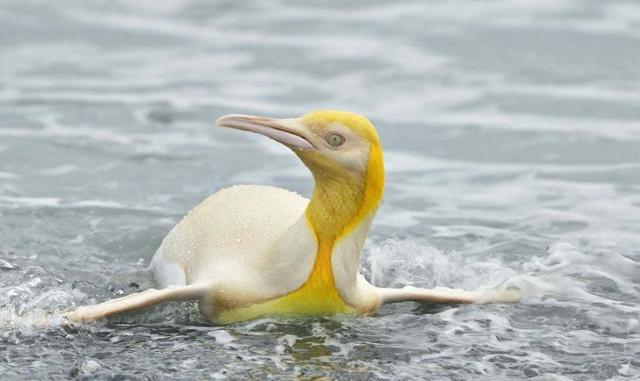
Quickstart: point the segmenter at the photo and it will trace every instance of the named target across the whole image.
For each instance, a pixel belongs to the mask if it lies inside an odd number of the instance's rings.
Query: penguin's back
[[[259,271],[263,260],[267,252],[275,243],[304,213],[308,200],[296,193],[280,188],[258,185],[239,185],[220,190],[203,201],[191,210],[166,236],[153,258],[151,267],[159,287],[189,284],[206,281],[235,272],[240,272],[246,276],[251,276],[252,271]]]

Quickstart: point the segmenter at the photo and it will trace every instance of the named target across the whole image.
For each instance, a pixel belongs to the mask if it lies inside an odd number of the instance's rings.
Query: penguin
[[[442,304],[518,302],[521,294],[513,289],[470,291],[438,287],[433,289],[406,287],[399,289],[375,287],[359,273],[359,262],[366,237],[383,195],[384,179],[383,151],[375,128],[369,120],[355,113],[332,110],[317,110],[299,117],[282,119],[234,114],[221,117],[215,122],[221,127],[261,134],[288,147],[310,171],[314,181],[314,188],[310,199],[281,188],[261,185],[238,185],[223,189],[207,198],[189,212],[164,238],[149,266],[159,287],[94,305],[78,308],[65,314],[66,319],[73,322],[94,320],[171,301],[196,300],[203,317],[215,324],[226,324],[276,315],[374,314],[383,304],[408,301]]]

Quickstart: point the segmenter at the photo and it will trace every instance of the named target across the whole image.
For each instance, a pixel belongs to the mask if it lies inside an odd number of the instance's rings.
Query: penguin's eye
[[[345,142],[345,138],[342,136],[336,133],[331,133],[333,134],[329,134],[326,138],[327,143],[333,147],[337,147],[341,145]]]

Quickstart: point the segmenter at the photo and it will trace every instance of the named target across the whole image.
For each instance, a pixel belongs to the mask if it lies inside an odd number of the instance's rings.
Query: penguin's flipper
[[[405,287],[400,289],[388,288],[377,288],[382,303],[390,303],[410,301],[438,304],[466,304],[477,303],[481,304],[488,303],[516,303],[520,301],[521,295],[519,291],[514,289],[497,289],[474,291],[470,291],[440,287],[432,289],[428,289],[412,287]]]
[[[205,294],[208,288],[207,285],[202,285],[195,284],[184,286],[172,286],[162,289],[150,289],[118,298],[108,300],[98,304],[80,307],[62,315],[70,322],[80,322],[96,320],[102,318],[121,313],[133,311],[149,307],[158,304],[171,301],[182,301],[198,299]]]

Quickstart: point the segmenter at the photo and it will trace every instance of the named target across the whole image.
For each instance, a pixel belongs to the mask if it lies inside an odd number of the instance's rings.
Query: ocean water
[[[78,378],[104,380],[139,379],[326,379],[541,380],[640,379],[640,3],[633,1],[525,0],[300,2],[288,1],[6,1],[0,2],[0,375],[3,380]],[[310,175],[293,154],[266,138],[214,128],[214,119],[229,112],[281,117],[296,116],[316,108],[339,108],[363,113],[377,125],[385,151],[388,181],[384,200],[370,232],[361,269],[375,285],[478,288],[509,284],[523,289],[524,301],[516,305],[422,306],[410,303],[386,306],[375,316],[264,319],[230,326],[212,326],[203,321],[194,305],[169,305],[75,328],[36,324],[45,313],[129,293],[153,285],[144,269],[164,235],[192,206],[221,187],[241,183],[272,184],[308,195],[312,186]]]

